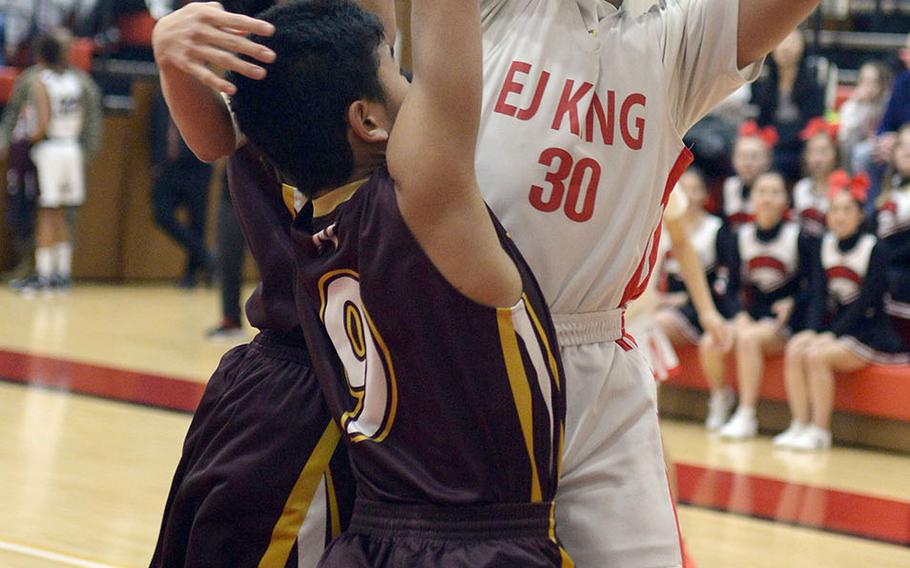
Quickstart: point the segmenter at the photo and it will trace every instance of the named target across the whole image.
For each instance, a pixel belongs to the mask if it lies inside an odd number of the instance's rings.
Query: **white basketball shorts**
[[[680,538],[675,509],[669,488],[658,421],[656,383],[646,360],[628,338],[623,338],[622,310],[594,314],[554,317],[566,374],[567,416],[563,470],[556,499],[557,529],[563,544],[578,568],[675,568],[681,566]]]
[[[85,198],[85,187],[83,153],[77,141],[71,140],[47,140],[35,144],[30,151],[30,156],[37,169],[39,190],[39,206],[47,208],[69,207],[81,205]]]

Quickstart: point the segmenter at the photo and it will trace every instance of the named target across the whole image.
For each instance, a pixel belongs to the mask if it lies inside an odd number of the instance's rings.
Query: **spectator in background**
[[[205,229],[209,189],[212,173],[212,166],[199,160],[185,143],[171,117],[163,96],[159,90],[153,101],[151,124],[152,172],[154,179],[152,191],[152,206],[155,223],[187,252],[186,269],[177,286],[187,289],[195,288],[200,272],[206,280],[210,282],[214,268],[214,261],[205,244]],[[177,212],[180,207],[185,208],[188,218],[186,223],[178,219]]]
[[[740,125],[752,116],[752,107],[749,103],[751,96],[751,84],[745,84],[719,104],[708,115],[693,126],[684,136],[684,142],[695,151],[694,165],[702,171],[708,180],[721,179],[732,175],[729,158],[732,153]]]
[[[824,236],[818,259],[822,269],[811,293],[826,299],[827,313],[811,322],[811,328],[796,335],[787,346],[785,354],[785,381],[792,418],[789,428],[774,438],[774,446],[809,451],[826,449],[831,446],[830,424],[834,397],[834,373],[856,372],[871,365],[910,364],[910,354],[895,333],[883,308],[883,299],[887,286],[886,279],[889,263],[887,247],[874,236],[863,232],[865,221],[864,208],[870,181],[864,174],[852,179],[846,172],[841,171],[830,177],[831,205],[827,215],[828,232]]]
[[[710,305],[717,310],[710,310],[727,320],[733,317],[733,305],[725,294],[729,261],[727,253],[730,249],[730,231],[721,219],[708,213],[705,209],[707,190],[703,176],[696,169],[690,169],[681,177],[675,192],[682,191],[688,202],[685,212],[677,222],[688,239],[703,268],[707,286],[705,296],[711,298],[701,300],[702,305]],[[659,307],[653,319],[673,346],[698,345],[703,341],[726,351],[732,347],[732,329],[728,326],[724,334],[715,323],[712,335],[705,334],[704,317],[705,308],[697,309],[694,295],[690,294],[688,284],[683,280],[684,266],[674,252],[666,257],[661,285],[662,291]],[[706,426],[711,431],[717,430],[726,422],[735,401],[731,390],[719,388],[712,392]]]
[[[244,337],[240,297],[246,245],[241,226],[234,210],[228,186],[228,173],[225,177],[218,208],[217,223],[217,247],[218,255],[217,268],[219,277],[222,320],[218,325],[207,332],[206,337],[213,341],[228,341]]]
[[[789,182],[794,182],[801,177],[801,161],[803,142],[800,138],[800,133],[812,118],[825,115],[824,88],[817,79],[817,73],[806,57],[805,42],[801,31],[795,30],[772,52],[772,58],[768,61],[765,75],[753,85],[753,103],[759,107],[758,123],[762,126],[774,126],[779,133],[779,142],[775,149],[774,168],[781,172]]]
[[[877,218],[878,236],[888,244],[892,258],[888,271],[888,286],[889,294],[886,300],[885,311],[890,314],[897,330],[908,346],[910,346],[910,124],[905,124],[896,135],[892,163],[886,175],[882,194],[878,201],[878,213]]]
[[[905,68],[895,79],[890,97],[876,138],[873,163],[869,168],[869,175],[873,182],[870,192],[870,204],[874,207],[881,190],[881,177],[894,155],[894,149],[897,142],[897,133],[904,126],[910,123],[910,34],[907,35],[905,46],[899,52],[899,56]]]
[[[8,217],[13,235],[15,251],[19,259],[19,265],[8,275],[15,279],[26,278],[33,268],[34,248],[34,230],[37,200],[37,174],[28,154],[31,147],[31,137],[35,131],[37,118],[34,107],[29,105],[33,84],[45,66],[38,64],[24,70],[17,79],[10,99],[5,107],[0,124],[0,156],[8,156],[7,192],[9,200]],[[88,74],[68,64],[67,71],[77,78],[84,94],[83,121],[79,142],[86,162],[100,151],[102,130],[102,110],[100,90]],[[61,45],[64,55],[68,59],[71,37],[68,31],[59,28],[51,33]],[[69,230],[74,231],[72,216],[68,216]]]
[[[84,155],[79,141],[84,127],[88,96],[79,77],[68,65],[67,44],[57,35],[48,34],[37,37],[33,50],[38,61],[39,70],[30,88],[30,103],[35,111],[36,121],[34,131],[30,136],[32,144],[30,156],[37,170],[40,194],[36,228],[36,276],[10,284],[24,294],[47,289],[66,290],[70,289],[73,251],[71,229],[65,215],[65,209],[81,206],[85,198]]]
[[[40,31],[61,28],[80,20],[84,18],[94,10],[97,0],[5,0],[3,9],[4,17],[4,49],[7,59],[14,59],[22,47],[32,40]]]
[[[841,107],[839,114],[839,124],[838,139],[840,143],[844,166],[854,173],[865,172],[869,165],[875,144],[876,132],[882,120],[891,84],[891,73],[887,66],[878,61],[871,61],[861,65],[857,84],[850,97]]]
[[[804,231],[819,238],[825,231],[828,206],[828,178],[839,167],[839,147],[837,143],[837,126],[830,124],[823,118],[818,117],[811,120],[800,136],[805,143],[803,162],[806,176],[795,185],[793,193],[794,212]]]
[[[777,134],[773,126],[760,129],[755,121],[749,121],[740,126],[739,135],[733,150],[732,164],[735,175],[726,179],[723,185],[721,211],[725,223],[733,229],[752,219],[752,209],[750,197],[751,189],[756,179],[771,168],[773,157],[773,149],[777,141]]]
[[[754,437],[757,432],[756,410],[763,374],[765,357],[782,353],[787,339],[792,334],[803,330],[819,308],[817,299],[806,294],[810,284],[817,276],[817,240],[800,232],[799,225],[784,218],[789,205],[785,179],[777,171],[761,175],[756,181],[750,197],[755,214],[755,221],[739,227],[731,250],[727,295],[737,308],[733,323],[735,328],[735,354],[739,395],[739,405],[735,413],[719,430],[721,437],[736,440]],[[723,397],[725,366],[725,358],[732,350],[714,342],[706,335],[700,346],[702,366],[713,397]]]

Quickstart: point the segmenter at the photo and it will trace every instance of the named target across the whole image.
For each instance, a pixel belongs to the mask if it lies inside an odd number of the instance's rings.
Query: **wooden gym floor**
[[[214,290],[184,292],[165,286],[82,286],[65,297],[22,298],[0,288],[0,566],[7,568],[106,567],[146,566],[155,542],[162,508],[192,410],[209,375],[230,345],[205,342],[204,329],[218,320],[218,301]],[[814,455],[774,451],[767,438],[740,444],[724,443],[707,435],[697,423],[667,422],[664,427],[669,452],[679,461],[680,519],[689,550],[700,568],[894,568],[910,566],[910,456],[839,447],[829,453]]]

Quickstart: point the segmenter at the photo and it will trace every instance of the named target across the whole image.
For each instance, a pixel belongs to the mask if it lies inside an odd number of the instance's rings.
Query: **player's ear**
[[[389,138],[389,131],[385,127],[381,118],[384,114],[380,103],[360,99],[350,105],[348,111],[348,123],[356,137],[367,143],[374,144],[382,144],[387,142]]]

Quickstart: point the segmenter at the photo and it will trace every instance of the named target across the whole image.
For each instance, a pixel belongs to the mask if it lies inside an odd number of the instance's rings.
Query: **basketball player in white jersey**
[[[70,232],[65,216],[65,209],[81,205],[85,197],[84,158],[80,141],[85,117],[85,89],[78,75],[69,69],[65,43],[53,34],[41,36],[35,43],[36,58],[40,67],[31,89],[32,105],[36,111],[37,123],[31,135],[33,145],[29,155],[36,166],[40,193],[36,230],[36,276],[20,283],[17,287],[24,293],[53,288],[65,292],[71,285],[72,246]]]
[[[681,565],[677,524],[666,481],[657,418],[654,382],[645,360],[623,328],[624,307],[645,289],[657,254],[661,216],[671,189],[692,158],[680,137],[696,121],[758,71],[756,63],[816,7],[820,0],[665,0],[638,18],[604,0],[480,0],[483,17],[485,81],[477,170],[487,200],[518,243],[535,272],[556,318],[569,383],[565,462],[556,515],[565,545],[579,566],[672,567]],[[188,144],[210,160],[233,151],[235,143],[226,109],[218,110],[216,98],[196,96],[204,86],[230,93],[234,88],[206,66],[209,62],[256,78],[267,70],[233,55],[238,52],[267,63],[271,56],[235,33],[262,30],[262,25],[219,16],[214,5],[209,12],[186,25],[199,33],[182,35],[168,50],[172,111]]]

